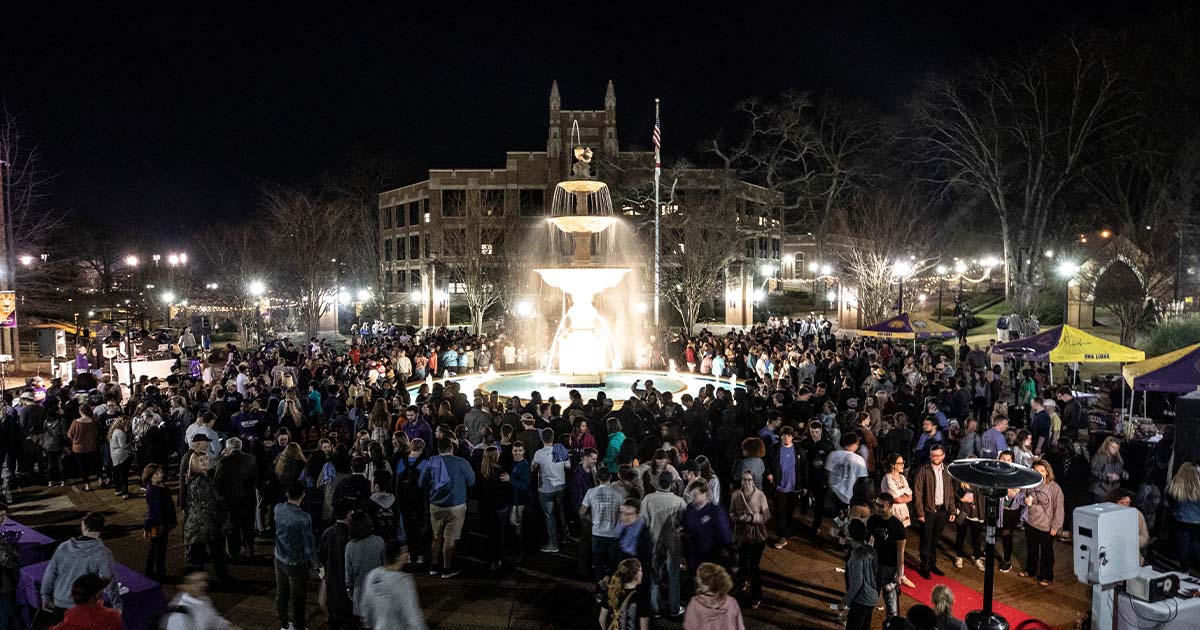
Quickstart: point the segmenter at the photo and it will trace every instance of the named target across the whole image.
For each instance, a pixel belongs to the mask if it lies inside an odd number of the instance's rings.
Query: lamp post
[[[936,317],[942,317],[943,299],[944,277],[947,271],[947,267],[944,265],[938,265],[935,270],[938,277],[938,300],[937,313]]]
[[[1073,261],[1065,260],[1058,265],[1056,270],[1059,276],[1064,279],[1064,299],[1063,322],[1064,326],[1068,323],[1069,315],[1070,289],[1070,283],[1080,271],[1080,266]]]
[[[964,275],[967,269],[966,263],[961,260],[957,260],[954,267],[958,277],[959,282],[958,293],[958,300],[960,304],[964,301]]]
[[[167,291],[160,295],[166,309],[164,327],[170,329],[171,313],[171,308],[172,304],[176,299],[175,293],[171,291]]]
[[[894,262],[893,269],[893,273],[898,279],[899,296],[897,304],[899,314],[904,312],[904,278],[912,272],[911,262],[904,260]]]
[[[256,333],[260,346],[262,342],[261,307],[260,302],[267,289],[265,283],[260,280],[253,280],[248,283],[246,289],[248,294],[254,298]],[[246,339],[248,343],[248,335]]]

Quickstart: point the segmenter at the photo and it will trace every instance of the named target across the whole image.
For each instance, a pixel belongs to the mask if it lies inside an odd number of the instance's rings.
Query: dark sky
[[[751,95],[768,96],[792,86],[862,97],[885,109],[895,106],[925,71],[958,66],[978,55],[1009,53],[1078,24],[1118,28],[1147,19],[1146,2],[1055,2],[1031,1],[935,3],[894,1],[867,3],[847,1],[764,11],[746,3],[722,3],[716,12],[696,3],[648,11],[641,2],[623,10],[612,2],[538,4],[538,11],[459,15],[460,3],[427,13],[410,7],[394,13],[321,4],[322,14],[308,8],[276,12],[236,7],[160,15],[103,2],[103,10],[69,8],[33,16],[28,8],[6,7],[0,27],[0,96],[11,112],[21,112],[26,134],[37,139],[48,170],[56,175],[49,192],[55,207],[133,224],[174,239],[184,226],[195,227],[248,214],[262,182],[308,183],[357,150],[382,151],[397,162],[396,183],[416,182],[429,167],[503,167],[503,151],[544,149],[548,88],[556,77],[565,108],[602,108],[605,81],[615,81],[621,141],[627,147],[647,145],[655,95],[663,98],[664,149],[668,155],[694,154],[697,144],[725,122],[733,102]],[[586,6],[590,10],[567,16],[570,6]],[[513,8],[528,3],[489,3]]]

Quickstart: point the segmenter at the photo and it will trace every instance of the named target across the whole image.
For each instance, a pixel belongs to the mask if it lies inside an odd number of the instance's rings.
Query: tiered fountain
[[[550,224],[574,240],[574,257],[568,266],[535,270],[546,284],[561,290],[570,297],[570,306],[556,331],[547,362],[548,371],[557,375],[559,385],[581,387],[600,387],[605,385],[606,371],[620,369],[620,352],[610,328],[593,304],[596,294],[617,285],[630,270],[626,267],[610,267],[592,262],[592,237],[609,230],[616,222],[607,185],[590,177],[591,150],[581,147],[574,150],[576,160],[571,179],[557,184],[552,201]]]
[[[561,263],[534,269],[544,284],[562,291],[569,302],[555,332],[541,370],[531,372],[489,373],[458,378],[466,391],[476,388],[506,396],[528,397],[531,391],[539,391],[544,399],[566,400],[569,389],[579,389],[586,400],[604,390],[616,406],[630,395],[630,385],[652,378],[658,391],[695,392],[708,383],[729,387],[732,382],[670,371],[666,372],[629,371],[622,369],[622,355],[638,342],[638,332],[644,328],[644,315],[635,315],[633,285],[623,297],[613,291],[631,272],[630,266],[609,264],[614,258],[625,264],[631,252],[621,252],[619,245],[627,242],[632,249],[634,238],[614,237],[622,219],[614,214],[608,185],[592,177],[590,171],[591,149],[575,147],[571,178],[556,185],[548,218],[551,250],[540,263]],[[596,306],[596,297],[608,290],[606,303],[621,337],[618,337]],[[597,242],[609,245],[596,248]]]

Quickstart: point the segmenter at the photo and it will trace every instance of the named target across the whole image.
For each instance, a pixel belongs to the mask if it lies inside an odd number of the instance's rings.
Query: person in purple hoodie
[[[427,419],[421,414],[416,406],[410,406],[406,411],[405,423],[402,429],[411,442],[415,439],[419,438],[423,440],[426,445],[431,445],[435,444],[433,437],[433,431]]]
[[[721,564],[722,551],[733,544],[732,523],[722,507],[711,500],[710,489],[707,483],[702,480],[695,480],[688,486],[687,491],[690,501],[684,514],[682,524],[684,536],[685,555],[688,567],[694,571],[703,563],[707,562]]]

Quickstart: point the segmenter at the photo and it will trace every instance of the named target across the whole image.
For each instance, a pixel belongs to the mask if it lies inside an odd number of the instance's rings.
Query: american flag
[[[656,118],[652,135],[652,139],[656,152],[661,151],[661,135],[659,117],[656,110]]]

